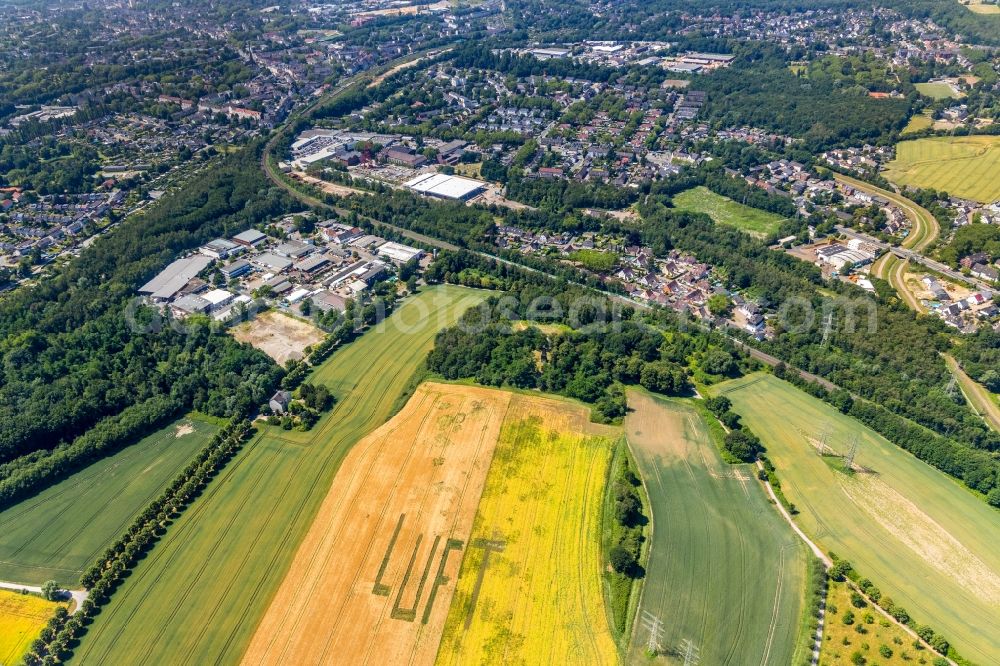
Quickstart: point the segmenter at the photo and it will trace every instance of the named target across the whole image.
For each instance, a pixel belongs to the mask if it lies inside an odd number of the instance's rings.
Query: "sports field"
[[[382,325],[364,334],[359,340],[333,354],[309,379],[327,384],[339,401],[309,433],[266,428],[234,458],[188,511],[181,516],[147,558],[141,562],[97,618],[74,655],[75,664],[205,664],[238,662],[286,573],[323,500],[342,461],[356,442],[388,419],[397,400],[424,359],[439,327],[455,321],[466,308],[481,301],[486,293],[452,286],[429,288],[408,301]]]
[[[0,580],[35,585],[53,579],[71,588],[77,587],[80,574],[172,479],[217,430],[216,426],[198,420],[181,419],[115,454],[100,461],[0,513]]]
[[[603,492],[614,440],[621,430],[589,424],[587,409],[564,401],[515,394],[511,399],[465,556],[438,655],[438,664],[576,664],[587,666],[618,663],[618,652],[610,631],[601,583],[601,519]]]
[[[244,656],[244,665],[267,664],[433,664],[461,563],[501,427],[512,393],[477,387],[423,383],[400,413],[359,442],[345,459],[314,522]]]
[[[700,647],[701,663],[722,665],[767,664],[782,666],[792,663],[800,626],[806,564],[804,547],[768,500],[752,466],[724,464],[700,414],[681,401],[658,398],[644,392],[628,392],[630,411],[625,421],[626,435],[649,494],[653,521],[652,540],[640,611],[658,617],[664,624],[663,656],[656,663],[681,663],[673,655],[685,638]],[[628,663],[637,665],[651,663],[645,654],[648,635],[639,618],[632,640]]]
[[[47,601],[40,597],[7,590],[0,590],[0,665],[13,665],[21,663],[21,658],[28,650],[31,644],[38,636],[60,604]]]
[[[967,4],[963,3],[969,10],[975,13],[988,15],[995,14],[1000,14],[1000,5],[996,4],[987,4],[977,0],[970,0]]]
[[[962,137],[930,137],[897,143],[897,157],[886,165],[884,173],[885,177],[898,185],[947,191],[951,195],[986,203],[990,203],[1000,198],[1000,136],[966,136]]]
[[[959,96],[951,85],[941,82],[929,82],[925,83],[916,83],[914,86],[920,94],[935,100],[950,98],[958,98]]]
[[[823,548],[846,559],[919,622],[946,636],[962,655],[976,663],[1000,663],[1000,548],[1000,521],[995,510],[941,472],[920,461],[827,404],[770,375],[755,375],[714,386],[713,393],[729,396],[745,424],[761,438],[775,466],[785,494],[801,511],[795,518],[801,528]],[[873,471],[849,475],[837,470],[839,459],[817,454],[823,435],[833,452],[845,454],[857,437],[856,463]]]
[[[775,233],[784,219],[779,215],[747,206],[715,193],[702,185],[680,193],[673,197],[674,206],[679,209],[708,214],[717,223],[736,227],[751,234],[763,237]]]

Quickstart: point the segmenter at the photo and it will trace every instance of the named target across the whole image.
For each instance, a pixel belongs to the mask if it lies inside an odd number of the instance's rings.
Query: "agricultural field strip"
[[[713,636],[711,644],[702,645],[702,655],[719,664],[751,663],[745,659],[759,656],[759,664],[785,664],[794,649],[800,600],[785,587],[789,582],[802,583],[785,551],[792,549],[803,568],[802,548],[789,527],[770,511],[766,499],[745,467],[723,465],[706,431],[698,425],[699,414],[677,401],[662,401],[639,392],[629,392],[631,412],[625,424],[630,444],[647,484],[653,510],[650,558],[640,608],[659,616],[663,609],[699,618],[700,636],[683,636],[700,641],[700,637]],[[773,593],[751,595],[748,587],[719,573],[736,570],[740,575],[761,575],[760,558],[770,559],[776,552],[777,562],[767,569],[773,573]],[[684,443],[683,449],[656,453],[653,442],[633,430],[651,431],[650,426],[636,419],[650,417],[669,418],[670,424],[651,422],[658,436]],[[690,553],[680,559],[681,564],[672,564],[679,543],[704,545],[698,550],[706,555],[690,562],[706,565],[709,575],[699,576],[683,567]],[[641,663],[646,637],[633,632],[630,662]],[[769,538],[758,533],[751,544],[740,525],[753,522],[764,523]],[[739,567],[714,560],[734,548],[739,550]],[[737,624],[722,629],[716,616],[721,608],[738,610],[722,614]],[[722,520],[710,520],[697,509],[707,507]],[[678,630],[676,619],[665,618],[669,633]],[[766,620],[769,624],[749,628],[747,620]],[[783,627],[780,650],[775,650],[779,627]],[[734,494],[745,499],[748,504],[734,504]],[[702,601],[695,609],[685,605],[698,598]],[[758,554],[750,563],[751,549]],[[743,515],[724,517],[734,511]],[[686,533],[690,538],[677,538]],[[692,495],[676,495],[692,491]]]
[[[885,176],[902,184],[947,191],[951,194],[990,203],[1000,196],[1000,183],[995,176],[1000,168],[1000,138],[989,136],[971,136],[967,137],[941,137],[925,138],[901,142],[898,146],[896,159],[886,165]]]
[[[985,387],[974,380],[963,370],[954,357],[947,354],[943,354],[948,367],[959,383],[966,398],[975,409],[992,428],[1000,433],[1000,405],[996,401],[992,393]]]
[[[38,584],[54,576],[72,575],[72,580],[59,581],[72,586],[76,578],[130,522],[141,509],[156,496],[182,466],[216,430],[213,425],[197,422],[198,430],[179,437],[175,435],[178,422],[174,422],[137,443],[83,470],[0,514],[0,548],[4,558],[0,563],[0,578],[31,578],[22,582]],[[114,511],[124,506],[118,500],[125,493],[134,492],[133,485],[139,477],[160,465],[166,465],[164,472],[146,493],[132,498],[128,505],[136,507],[131,512]],[[52,543],[42,543],[37,549],[48,553],[42,561],[29,555],[22,556],[22,552],[41,539],[61,539]],[[86,533],[94,548],[86,553],[74,555],[70,547]],[[19,528],[29,534],[12,549],[8,549],[6,542],[17,538]],[[79,561],[78,567],[60,566],[52,560],[57,557]],[[146,464],[134,477],[129,474],[134,463]],[[177,455],[172,451],[163,451],[164,446],[178,448]],[[109,485],[114,490],[109,494],[103,494]],[[60,523],[69,523],[65,529],[59,529]],[[37,571],[39,575],[31,576],[30,571]]]
[[[493,648],[503,647],[503,658],[516,660],[523,641],[534,639],[532,658],[540,663],[570,657],[579,661],[583,653],[594,659],[615,653],[605,611],[593,611],[593,606],[604,601],[599,582],[599,565],[591,560],[599,548],[597,530],[606,466],[610,461],[610,450],[597,455],[593,448],[600,445],[596,432],[612,432],[581,424],[579,419],[564,420],[568,406],[550,398],[530,398],[515,395],[505,421],[496,455],[503,457],[524,448],[525,433],[539,431],[539,426],[529,425],[528,420],[549,411],[543,427],[548,435],[555,432],[572,432],[573,443],[534,442],[535,454],[544,457],[538,468],[549,469],[561,457],[567,471],[560,467],[560,496],[540,499],[534,495],[542,490],[530,482],[512,488],[509,484],[524,480],[524,460],[516,472],[506,468],[507,462],[493,462],[477,515],[472,537],[496,538],[484,532],[487,522],[491,525],[502,519],[515,525],[507,536],[507,549],[493,557],[473,616],[467,621],[469,588],[478,574],[481,560],[477,553],[468,553],[463,560],[456,591],[438,658],[437,663],[465,663],[476,654],[489,658],[469,635],[482,636],[485,626],[484,613],[505,618],[503,626],[489,636],[504,637],[502,645],[490,643]],[[563,598],[557,605],[564,611],[584,613],[560,624],[564,631],[549,635],[550,639],[539,645],[537,614],[544,600],[537,598],[540,570],[550,566],[570,566],[576,569],[571,592],[546,599],[544,607]],[[505,571],[521,573],[517,582],[505,586],[494,578]],[[511,493],[522,492],[516,518],[508,511],[517,502],[504,502]],[[567,543],[573,543],[573,557],[561,557]],[[572,453],[557,453],[553,446],[573,446]],[[459,626],[471,621],[471,629],[459,633]],[[577,525],[566,519],[579,515]],[[539,555],[547,540],[549,550]],[[592,565],[596,568],[588,575],[585,568]],[[509,599],[515,587],[521,593]],[[519,631],[534,631],[527,638]],[[565,580],[564,574],[551,580]],[[604,631],[598,631],[595,625],[603,625]],[[567,644],[566,640],[585,642]]]
[[[266,609],[252,603],[240,613],[233,613],[223,627],[214,626],[213,619],[219,618],[224,608],[245,605],[240,599],[243,593],[235,585],[253,555],[258,556],[252,571],[261,572],[254,580],[268,598],[280,582],[274,570],[285,571],[287,563],[280,562],[284,556],[289,559],[295,552],[288,546],[270,549],[271,554],[266,563],[258,560],[267,553],[259,552],[258,540],[266,528],[262,526],[249,544],[241,542],[237,536],[234,546],[247,550],[238,568],[226,567],[207,575],[216,585],[221,578],[235,583],[224,588],[219,595],[202,590],[194,598],[211,597],[196,603],[187,600],[195,589],[204,585],[207,566],[213,562],[195,547],[203,525],[193,526],[204,513],[206,525],[219,520],[214,503],[220,504],[232,514],[220,528],[219,541],[229,536],[233,524],[247,508],[252,498],[247,491],[238,496],[230,490],[225,497],[217,494],[223,484],[214,484],[207,496],[198,501],[194,510],[185,514],[171,530],[166,540],[129,580],[126,586],[100,617],[118,623],[118,613],[126,603],[141,607],[147,599],[168,594],[173,598],[180,595],[178,602],[208,611],[208,620],[191,622],[201,628],[196,635],[184,634],[185,645],[173,640],[169,646],[153,645],[145,637],[147,648],[139,658],[142,663],[157,657],[157,650],[166,650],[172,656],[182,651],[184,663],[198,663],[207,659],[214,661],[240,650],[240,643],[250,640],[246,633],[256,627],[256,620]],[[306,530],[301,516],[308,505],[318,506],[316,489],[321,477],[332,478],[332,467],[346,452],[342,449],[387,418],[391,402],[385,398],[390,390],[401,390],[410,372],[404,371],[385,379],[393,367],[404,365],[415,369],[437,331],[422,328],[400,356],[399,347],[385,345],[384,331],[373,331],[334,355],[313,373],[313,381],[333,382],[347,395],[311,434],[298,442],[308,444],[329,436],[330,430],[359,414],[363,417],[350,423],[342,436],[329,443],[325,458],[318,462],[298,454],[289,461],[290,450],[275,446],[278,442],[264,433],[254,440],[226,470],[229,481],[240,480],[234,473],[240,469],[240,463],[259,450],[261,458],[268,452],[276,462],[278,472],[285,472],[289,477],[280,494],[268,493],[267,497],[256,497],[257,501],[270,507],[265,525],[275,516],[275,508],[283,505],[282,500],[290,491],[292,480],[306,472],[314,474],[307,486],[296,485],[290,494],[300,497],[290,515],[279,514],[280,525],[268,529],[272,537],[279,533],[283,538],[278,543],[298,542],[294,537],[295,530]],[[153,642],[163,638],[167,629],[177,630],[170,622],[177,610],[175,603],[174,610],[167,619],[134,623],[123,617],[118,628],[109,630],[113,638],[102,647],[96,641],[106,642],[100,634],[103,626],[95,623],[89,639],[77,653],[87,654],[86,649],[98,650],[101,660],[106,661],[109,654],[127,644],[119,638],[125,631],[143,633],[151,627],[159,627]],[[475,291],[446,286],[425,292],[427,298],[445,296],[448,315],[441,321],[454,320],[464,308],[482,298]],[[194,550],[192,556],[204,563],[195,572],[177,563],[182,549]],[[164,569],[176,565],[182,573],[169,577],[170,585],[149,568],[162,564]],[[269,464],[254,477],[250,490],[266,475],[273,476],[276,470]],[[210,629],[215,634],[228,633],[221,646],[212,644],[213,636],[205,636]],[[164,601],[154,608],[125,611],[131,615],[137,612],[160,614]],[[140,582],[152,573],[147,592],[138,591],[136,579]],[[191,575],[183,592],[177,591],[179,577]],[[374,355],[359,350],[366,350],[373,345],[377,347]],[[361,404],[378,405],[378,409],[362,409]],[[193,529],[192,539],[181,538]],[[377,388],[383,379],[391,385]],[[209,651],[210,655],[202,654],[199,650]]]
[[[993,510],[938,471],[921,462],[829,406],[768,375],[763,384],[755,378],[730,381],[714,389],[730,397],[747,424],[761,437],[776,465],[788,499],[803,509],[795,520],[816,542],[848,559],[921,622],[929,624],[949,638],[964,656],[976,662],[992,663],[1000,652],[1000,628],[995,611],[1000,592],[1000,558],[994,548],[1000,537]],[[857,474],[851,478],[824,463],[807,434],[828,423],[836,436],[831,448],[843,451],[852,433],[861,435],[861,463],[873,467],[878,474]],[[739,390],[752,381],[754,391]]]

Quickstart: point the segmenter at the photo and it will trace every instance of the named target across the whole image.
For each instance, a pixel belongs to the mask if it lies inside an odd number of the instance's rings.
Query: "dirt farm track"
[[[242,664],[433,664],[463,556],[511,394],[488,389],[430,383],[421,385],[401,413],[358,443],[343,463],[316,518],[244,656]]]

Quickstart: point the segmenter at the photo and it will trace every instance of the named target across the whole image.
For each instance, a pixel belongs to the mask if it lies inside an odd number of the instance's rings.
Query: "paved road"
[[[4,582],[0,582],[0,589],[5,589],[19,592],[23,590],[40,594],[42,591],[40,586],[27,585],[16,583]],[[75,612],[79,612],[83,602],[89,596],[89,592],[84,590],[63,590],[75,601]]]
[[[913,225],[912,231],[902,243],[903,247],[919,251],[926,249],[940,235],[940,226],[935,217],[923,207],[897,193],[888,191],[860,180],[834,172],[834,178],[839,182],[845,184],[872,195],[884,197],[902,209]]]

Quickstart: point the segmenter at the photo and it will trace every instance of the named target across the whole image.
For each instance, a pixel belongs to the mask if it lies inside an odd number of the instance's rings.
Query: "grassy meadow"
[[[708,214],[717,223],[736,227],[751,234],[763,237],[775,233],[784,219],[779,215],[747,206],[715,193],[702,185],[679,193],[673,197],[674,206],[679,209]]]
[[[899,185],[947,191],[951,195],[986,203],[990,203],[1000,198],[1000,136],[982,136],[932,137],[900,142],[897,146],[896,158],[885,166],[884,177]]]
[[[69,587],[78,587],[78,577],[135,517],[173,478],[216,432],[217,426],[185,417],[27,499],[0,512],[0,580],[38,585],[51,578]]]
[[[951,98],[959,98],[952,86],[942,82],[924,83],[917,83],[913,85],[921,95],[937,100]]]
[[[906,127],[902,130],[901,135],[904,135],[921,131],[926,129],[930,129],[933,125],[934,121],[930,114],[925,112],[926,113],[916,114],[911,117]]]
[[[483,300],[485,293],[455,286],[428,288],[405,303],[386,322],[334,354],[310,376],[309,381],[327,384],[339,401],[310,432],[285,431],[268,426],[233,459],[194,504],[169,529],[164,538],[137,567],[94,622],[72,659],[75,664],[206,664],[238,662],[329,489],[337,469],[354,444],[388,419],[432,345],[437,330],[454,322],[466,308]]]
[[[511,400],[465,554],[437,659],[437,664],[575,664],[593,666],[618,663],[618,652],[610,630],[602,589],[601,522],[603,491],[617,429],[588,424],[588,409],[562,401],[516,395]],[[475,545],[486,542],[502,542],[502,551],[491,551],[481,578],[486,550]]]
[[[681,401],[658,398],[641,391],[629,391],[630,412],[625,421],[626,436],[646,486],[652,509],[653,529],[640,610],[660,617],[665,627],[663,655],[655,663],[681,663],[672,653],[685,638],[700,647],[702,663],[719,665],[764,664],[783,666],[792,663],[802,623],[806,563],[805,547],[769,502],[752,466],[723,464],[716,443],[697,410]],[[648,635],[638,619],[627,663],[651,664],[645,652]]]
[[[880,588],[883,595],[906,609],[912,618],[944,635],[964,657],[978,664],[1000,663],[1000,523],[999,513],[945,474],[920,461],[831,406],[770,375],[754,375],[714,386],[711,393],[727,395],[747,426],[760,437],[776,467],[785,495],[801,512],[794,519],[820,547],[852,562],[856,569]],[[870,469],[872,473],[843,473],[839,458],[819,455],[819,444],[825,432],[827,445],[835,453],[845,454],[855,437],[859,445],[855,463]]]
[[[47,601],[39,596],[22,594],[15,591],[0,589],[0,665],[13,665],[21,663],[21,658],[28,650],[31,644],[46,625],[57,607],[64,604]]]

